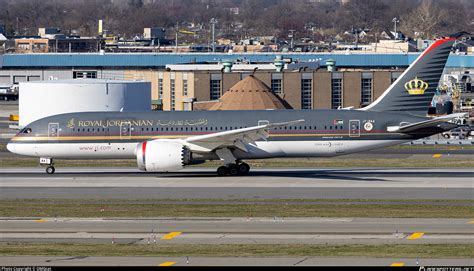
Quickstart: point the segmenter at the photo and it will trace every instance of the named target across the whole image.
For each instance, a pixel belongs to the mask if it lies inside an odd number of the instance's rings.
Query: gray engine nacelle
[[[146,141],[139,144],[136,149],[137,165],[140,170],[151,172],[164,172],[183,169],[183,167],[190,164],[191,160],[191,152],[183,145],[177,142],[156,140],[158,141]]]

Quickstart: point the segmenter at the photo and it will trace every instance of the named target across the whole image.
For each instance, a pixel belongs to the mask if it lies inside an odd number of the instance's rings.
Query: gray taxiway
[[[57,198],[80,199],[86,198],[99,199],[113,198],[118,199],[183,199],[187,198],[204,199],[429,199],[470,200],[474,199],[474,169],[466,168],[444,169],[421,168],[399,169],[363,168],[289,169],[253,169],[249,176],[231,177],[217,177],[214,168],[190,168],[176,173],[146,173],[130,168],[57,168],[55,175],[46,175],[43,168],[1,168],[0,173],[0,199]]]
[[[146,244],[150,242],[184,244],[365,244],[474,244],[474,232],[473,221],[468,219],[366,218],[275,218],[149,218],[143,219],[131,218],[112,219],[96,218],[84,219],[72,218],[26,219],[4,218],[0,220],[0,241],[47,242],[110,243],[113,238],[117,243],[138,244]],[[163,240],[171,233],[177,233],[168,240]]]
[[[73,257],[57,257],[38,256],[36,257],[28,256],[0,257],[0,262],[6,266],[112,266],[213,266],[317,266],[421,266],[474,266],[474,260],[470,259],[455,259],[451,258],[443,259],[437,259],[411,258],[375,258],[353,257],[247,257],[173,257]]]

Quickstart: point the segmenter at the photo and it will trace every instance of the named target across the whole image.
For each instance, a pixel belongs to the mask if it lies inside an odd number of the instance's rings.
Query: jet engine
[[[180,143],[171,141],[163,141],[158,140],[154,141],[146,141],[139,144],[136,149],[137,165],[140,170],[151,172],[164,172],[183,169],[185,165],[189,165],[192,159],[191,156],[191,152],[185,146]]]

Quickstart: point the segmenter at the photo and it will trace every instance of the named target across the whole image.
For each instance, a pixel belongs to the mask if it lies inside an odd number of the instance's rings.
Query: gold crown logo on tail
[[[415,78],[408,82],[404,85],[406,90],[407,90],[410,95],[420,95],[424,94],[424,93],[428,87],[428,84],[422,80],[421,80],[416,77]]]

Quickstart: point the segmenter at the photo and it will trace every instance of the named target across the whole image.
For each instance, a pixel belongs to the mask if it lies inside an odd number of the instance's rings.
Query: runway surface
[[[192,168],[174,173],[145,173],[129,168],[58,168],[55,175],[46,175],[43,168],[2,168],[0,172],[1,199],[57,198],[80,199],[84,198],[93,199],[183,199],[187,198],[204,199],[434,199],[470,200],[474,199],[473,179],[474,169],[429,169],[423,168],[401,169],[356,168],[304,169],[253,169],[249,176],[227,177],[217,177],[213,168]]]
[[[43,256],[33,257],[29,256],[9,257],[0,257],[1,265],[10,266],[83,266],[158,266],[162,265],[179,266],[280,266],[390,266],[394,264],[402,264],[406,266],[470,266],[474,265],[474,260],[470,259],[431,259],[417,258],[414,254],[414,258],[398,258],[394,259],[390,258],[372,258],[350,257],[269,257],[241,257],[237,258],[223,257],[116,257],[47,257]]]
[[[474,221],[467,219],[453,219],[349,218],[275,218],[197,218],[99,219],[62,218],[58,219],[0,219],[0,241],[84,243],[110,243],[113,238],[116,243],[145,245],[149,243],[174,244],[474,244]],[[164,240],[171,232],[171,238]]]
[[[213,168],[192,168],[179,172],[162,174],[154,173],[144,173],[132,168],[58,168],[57,173],[51,176],[45,174],[42,168],[0,169],[0,199],[29,199],[48,198],[81,199],[85,198],[100,199],[253,199],[457,199],[473,200],[473,169],[419,169],[337,168],[315,169],[254,169],[249,177],[217,177]],[[0,242],[20,242],[48,244],[54,243],[107,244],[134,244],[138,245],[171,244],[179,245],[196,244],[267,244],[348,245],[433,244],[442,246],[448,244],[474,244],[474,221],[470,219],[368,218],[203,218],[149,218],[145,219],[127,218],[113,219],[39,218],[0,218]],[[97,265],[177,265],[256,265],[335,265],[342,266],[367,265],[388,266],[394,264],[417,265],[416,255],[409,259],[356,257],[189,257],[76,257],[72,256],[56,257],[36,256],[0,257],[2,265],[35,265],[39,266],[62,265],[92,266]],[[418,259],[418,265],[473,265],[473,259]]]

